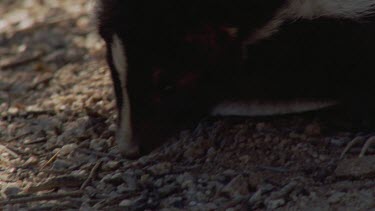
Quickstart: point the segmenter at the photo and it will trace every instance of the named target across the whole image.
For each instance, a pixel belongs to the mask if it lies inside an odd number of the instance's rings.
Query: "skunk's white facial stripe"
[[[332,106],[339,103],[335,101],[324,101],[302,100],[294,100],[292,101],[258,101],[236,102],[224,102],[218,105],[212,110],[211,114],[221,116],[267,116],[288,114],[299,113],[310,111],[317,110]]]
[[[306,19],[311,20],[322,17],[342,18],[349,19],[358,20],[364,17],[375,14],[375,0],[289,0],[287,4],[276,13],[272,19],[267,24],[260,28],[253,34],[244,41],[245,45],[249,44],[253,44],[260,40],[265,39],[271,36],[278,31],[280,26],[286,21],[302,19]]]
[[[117,133],[116,135],[116,139],[118,143],[120,151],[124,152],[125,151],[132,150],[132,132],[130,112],[131,111],[127,88],[127,77],[128,65],[127,61],[126,52],[123,43],[116,33],[113,37],[111,48],[112,58],[114,66],[118,74],[121,85],[122,91],[122,100],[123,98],[122,106],[120,109],[119,116],[120,120]]]
[[[118,72],[120,78],[121,84],[123,88],[126,88],[127,78],[127,72],[128,68],[127,59],[123,43],[122,42],[116,33],[113,37],[111,49],[112,51],[112,59],[117,72]]]

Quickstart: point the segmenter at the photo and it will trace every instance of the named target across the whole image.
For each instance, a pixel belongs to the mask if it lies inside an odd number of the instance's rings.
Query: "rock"
[[[197,192],[196,193],[196,197],[197,201],[202,202],[207,202],[208,199],[206,195],[200,191],[199,191]]]
[[[245,156],[241,156],[239,159],[241,162],[245,164],[249,162],[250,158],[250,156],[248,155],[243,155]]]
[[[145,192],[142,194],[134,200],[134,210],[146,210],[146,207],[152,205],[152,206],[156,205],[154,204],[155,202],[151,199],[153,198],[149,198],[147,193]]]
[[[183,188],[191,189],[195,187],[195,184],[193,180],[187,180],[185,181],[181,184],[182,189]]]
[[[6,196],[8,198],[14,196],[16,196],[19,192],[20,194],[21,189],[19,188],[17,184],[9,184],[7,185],[5,186],[7,187],[2,188],[1,192],[3,196]]]
[[[65,50],[63,49],[59,50],[58,50],[52,53],[47,56],[46,57],[44,60],[46,62],[55,62],[60,60],[64,60],[65,58]]]
[[[103,178],[102,181],[106,183],[109,183],[116,186],[123,183],[124,182],[122,173],[117,173],[113,174],[110,174]]]
[[[55,170],[59,171],[60,170],[65,170],[69,169],[72,165],[72,163],[68,161],[60,159],[56,159],[58,160],[55,160],[52,166],[52,169]]]
[[[227,179],[227,177],[222,173],[220,174],[213,175],[211,176],[211,180],[212,180],[222,183],[226,183]]]
[[[194,178],[190,173],[186,172],[185,173],[177,176],[176,180],[179,184],[183,184],[185,181],[194,181]]]
[[[238,175],[238,176],[234,178],[223,188],[222,192],[227,194],[231,197],[233,198],[239,195],[242,196],[248,195],[249,193],[247,179],[245,179],[242,175]]]
[[[255,188],[262,184],[263,182],[264,184],[265,177],[264,179],[264,174],[260,172],[251,172],[248,177],[248,183],[251,188]]]
[[[165,199],[161,202],[160,207],[163,208],[169,208],[173,207],[178,208],[183,208],[183,198],[181,197],[169,197]]]
[[[207,210],[218,210],[219,207],[214,203],[209,203],[205,204],[206,211]]]
[[[163,163],[159,163],[148,168],[148,169],[152,175],[157,176],[165,175],[166,174],[170,173],[172,166],[172,164],[168,162],[161,162]]]
[[[190,146],[185,150],[184,155],[183,153],[184,158],[188,159],[190,161],[196,160],[198,158],[202,157],[205,153],[205,149],[197,144],[196,146]]]
[[[272,200],[275,199],[279,199],[285,197],[290,193],[297,187],[298,183],[295,181],[291,181],[291,182],[284,186],[281,190],[273,192],[269,198]]]
[[[25,161],[24,166],[32,166],[36,165],[39,161],[39,159],[37,157],[33,156],[32,156],[27,160]]]
[[[338,203],[345,195],[345,193],[343,192],[337,192],[333,193],[328,199],[328,202],[331,203]]]
[[[335,171],[336,176],[341,177],[365,178],[370,177],[375,175],[375,164],[374,166],[375,160],[375,156],[363,156],[365,157],[357,158],[347,159],[340,161]]]
[[[263,195],[263,193],[261,189],[257,189],[259,190],[257,191],[253,194],[249,200],[249,204],[252,206],[253,206],[260,203],[263,199],[262,193]]]
[[[94,150],[97,151],[103,151],[108,147],[107,142],[107,140],[105,139],[94,139],[90,141],[90,145],[89,148]]]
[[[57,188],[76,188],[81,186],[85,179],[85,178],[80,176],[74,175],[63,175],[59,176],[50,178],[47,180],[37,184],[32,184],[30,187],[26,188],[25,192],[32,193],[47,190],[51,190]]]
[[[74,150],[78,148],[78,145],[74,143],[70,144],[68,144],[63,146],[60,151],[59,155],[61,156],[65,156],[73,152],[74,152]]]
[[[189,202],[189,206],[192,207],[196,206],[197,204],[198,203],[194,201],[190,201],[192,202]]]
[[[214,147],[210,147],[207,151],[207,156],[209,157],[213,157],[216,153],[216,151]]]
[[[158,178],[160,179],[155,180],[153,184],[154,184],[155,187],[160,188],[164,185],[164,180],[162,178]]]
[[[122,200],[119,204],[119,206],[125,208],[129,208],[134,205],[134,201],[133,201],[129,199],[124,199],[126,200]]]
[[[284,205],[286,203],[285,200],[286,199],[277,199],[275,200],[265,200],[265,205],[268,211],[269,210],[274,210],[279,207]]]
[[[226,177],[230,177],[230,178],[235,176],[236,174],[237,176],[237,172],[231,169],[229,169],[225,170],[223,173],[222,171],[222,175]]]
[[[177,190],[178,186],[174,183],[170,184],[168,184],[158,189],[158,193],[162,196],[160,197],[165,197],[171,194]]]
[[[264,198],[263,194],[269,192],[274,189],[274,186],[270,184],[263,184],[265,185],[261,185],[258,189],[251,197],[249,200],[249,205],[254,206],[258,206],[256,205],[262,202]]]
[[[64,132],[58,137],[58,142],[61,143],[65,143],[70,141],[79,139],[87,136],[86,129],[84,128],[85,122],[86,122],[88,118],[86,117],[78,119],[76,121],[67,123],[64,128]]]
[[[120,166],[121,165],[119,161],[107,161],[109,162],[103,163],[101,168],[105,171],[110,171],[118,169]]]
[[[59,139],[58,141],[58,137],[52,137],[50,138],[46,141],[45,146],[46,150],[52,150],[54,149],[62,143],[58,143]]]
[[[152,184],[153,180],[152,182],[152,178],[149,174],[145,174],[143,175],[142,175],[139,181],[139,182],[142,186],[146,187]]]
[[[116,191],[121,194],[125,193],[130,191],[128,186],[126,185],[128,184],[122,183],[124,184],[120,184],[120,185],[116,187]]]
[[[132,191],[137,189],[138,187],[137,179],[135,175],[127,173],[122,176],[124,177],[122,177],[125,182],[126,185],[129,191],[130,190]]]
[[[97,192],[96,188],[95,188],[91,186],[86,186],[88,187],[85,187],[84,191],[86,192],[84,193],[91,197],[94,197]]]

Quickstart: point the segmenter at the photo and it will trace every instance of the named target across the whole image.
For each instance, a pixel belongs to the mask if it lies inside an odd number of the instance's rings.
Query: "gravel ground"
[[[345,146],[355,137],[366,137],[366,133],[352,130],[342,123],[343,119],[334,109],[306,114],[268,118],[207,118],[194,128],[183,131],[150,154],[133,161],[122,159],[119,155],[114,138],[116,112],[110,77],[104,59],[103,43],[97,35],[91,18],[92,1],[84,0],[1,0],[0,5],[0,86],[0,204],[3,210],[208,210],[369,210],[375,210],[375,151],[373,146],[363,157],[357,157],[364,142],[356,144],[340,159]]]

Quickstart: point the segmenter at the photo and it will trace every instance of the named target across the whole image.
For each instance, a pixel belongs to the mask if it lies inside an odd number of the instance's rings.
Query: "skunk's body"
[[[116,138],[122,153],[129,157],[138,154],[140,143],[145,146],[152,145],[152,141],[164,138],[180,128],[193,122],[210,113],[217,115],[266,115],[305,111],[332,105],[339,102],[349,105],[364,105],[361,111],[373,113],[375,90],[372,77],[375,64],[373,53],[375,46],[375,20],[374,16],[375,0],[293,0],[273,1],[254,0],[240,1],[218,0],[196,0],[184,1],[164,0],[154,1],[100,0],[98,8],[99,30],[107,45],[107,59],[112,73],[119,111],[119,124]],[[277,101],[272,105],[264,102]]]

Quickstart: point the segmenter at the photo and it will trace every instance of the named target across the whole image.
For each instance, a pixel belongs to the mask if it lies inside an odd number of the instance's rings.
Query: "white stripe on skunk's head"
[[[116,94],[120,95],[117,100],[120,100],[119,104],[120,106],[119,111],[118,128],[116,132],[116,140],[118,144],[119,149],[121,153],[128,157],[136,157],[139,153],[139,147],[133,138],[132,134],[131,113],[131,108],[128,94],[127,83],[128,67],[128,63],[126,54],[125,47],[118,35],[114,33],[112,41],[111,48],[112,61],[120,83],[121,91]]]
[[[301,19],[306,19],[311,20],[323,17],[327,18],[346,19],[356,20],[359,21],[363,18],[371,16],[375,14],[375,0],[289,0],[274,16],[268,23],[261,27],[253,34],[252,34],[245,40],[244,44],[253,44],[263,39],[270,37],[279,30],[279,29],[285,22],[298,20]]]
[[[118,72],[123,88],[126,88],[127,84],[128,64],[124,45],[117,34],[114,34],[112,39],[112,43],[111,47],[112,55],[113,62],[115,67]]]

